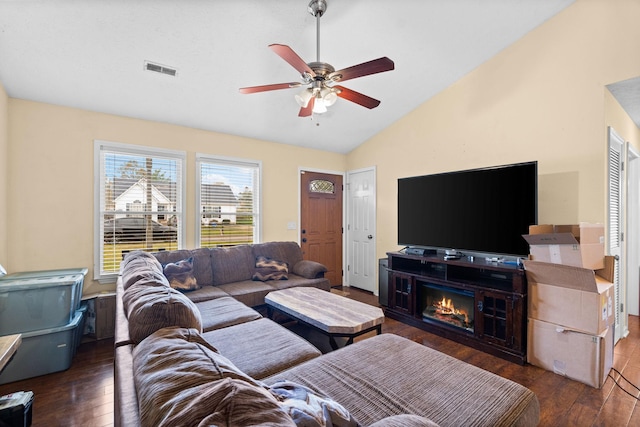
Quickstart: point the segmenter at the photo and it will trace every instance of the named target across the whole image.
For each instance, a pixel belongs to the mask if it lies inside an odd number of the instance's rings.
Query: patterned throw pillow
[[[175,262],[163,265],[163,273],[168,280],[171,287],[182,292],[186,292],[200,289],[200,287],[197,283],[196,279],[193,274],[193,257],[192,257]]]
[[[251,280],[259,281],[278,280],[288,280],[288,264],[285,262],[279,261],[263,256],[259,256],[256,258],[255,271]]]

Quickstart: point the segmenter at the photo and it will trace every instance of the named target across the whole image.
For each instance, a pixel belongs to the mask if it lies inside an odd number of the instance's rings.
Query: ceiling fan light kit
[[[295,95],[295,99],[300,107],[298,117],[308,117],[312,115],[325,113],[329,107],[335,103],[338,97],[345,99],[370,109],[377,107],[380,101],[334,83],[387,71],[394,70],[394,62],[386,57],[380,58],[336,71],[332,65],[320,61],[320,18],[327,10],[327,0],[311,0],[308,6],[309,13],[316,17],[317,29],[317,61],[307,63],[288,46],[280,44],[270,44],[269,48],[288,63],[300,73],[303,82],[291,82],[241,88],[240,93],[247,94],[306,86],[302,91]]]

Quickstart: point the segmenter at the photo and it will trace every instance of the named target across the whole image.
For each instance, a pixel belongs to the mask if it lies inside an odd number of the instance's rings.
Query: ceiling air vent
[[[177,73],[177,69],[173,68],[159,64],[148,61],[145,61],[144,65],[146,71],[150,71],[159,73],[175,77]]]

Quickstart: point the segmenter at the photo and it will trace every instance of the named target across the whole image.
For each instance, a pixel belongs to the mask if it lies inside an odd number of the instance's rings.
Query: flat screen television
[[[512,256],[526,256],[529,252],[528,244],[521,235],[528,234],[528,225],[537,224],[537,161],[398,179],[398,244],[402,246],[436,249],[442,249]]]

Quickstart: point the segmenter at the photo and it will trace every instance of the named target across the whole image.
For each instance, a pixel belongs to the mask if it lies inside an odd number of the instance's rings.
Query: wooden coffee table
[[[336,294],[311,287],[296,287],[270,292],[265,298],[270,318],[274,309],[328,336],[332,349],[336,350],[338,346],[335,337],[344,337],[348,338],[346,345],[352,344],[355,337],[375,330],[380,335],[384,318],[383,311],[379,308],[344,297]]]
[[[0,336],[0,372],[11,359],[15,352],[16,352],[22,341],[22,334],[13,334],[15,335]]]

